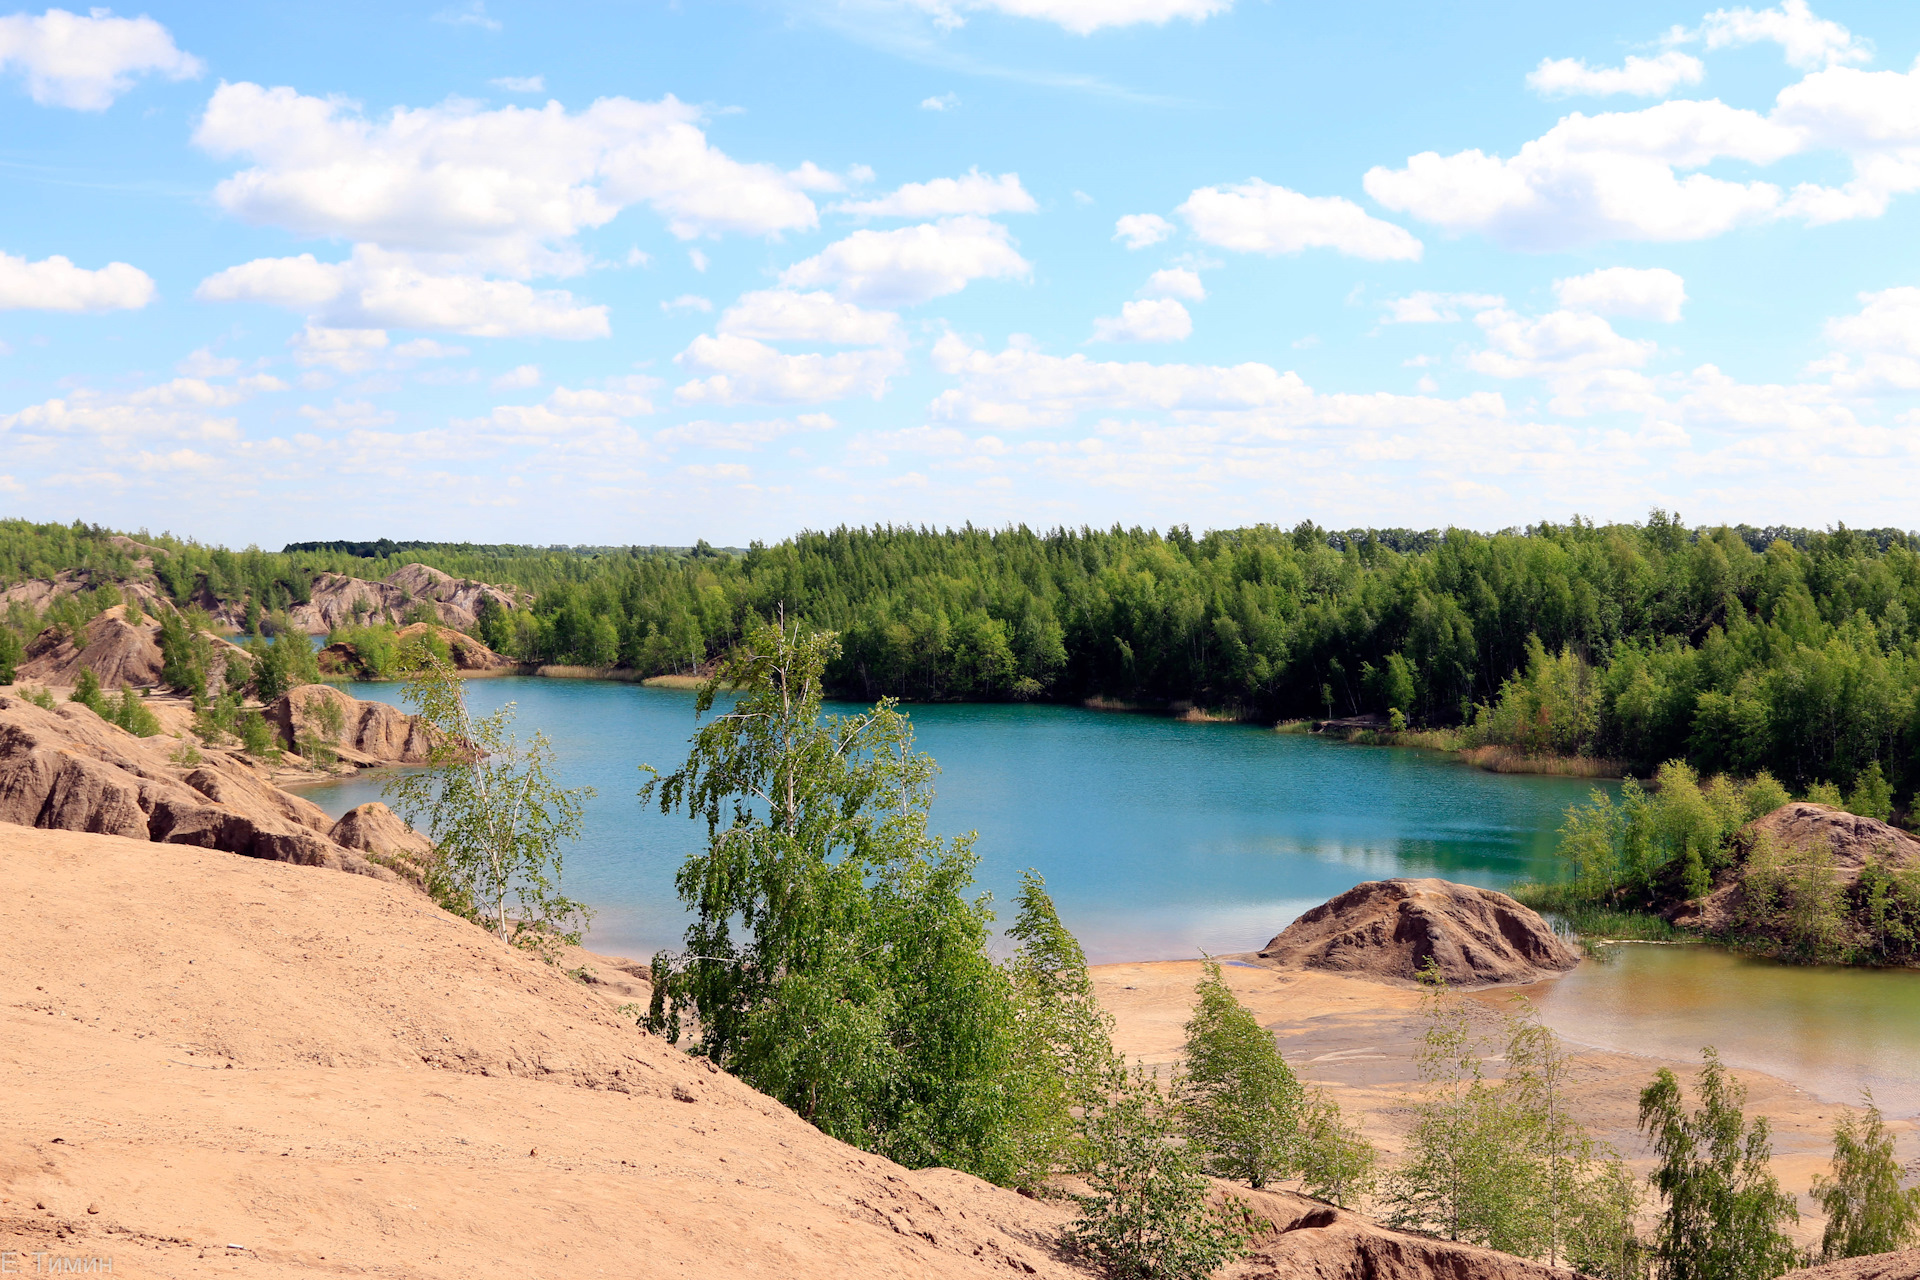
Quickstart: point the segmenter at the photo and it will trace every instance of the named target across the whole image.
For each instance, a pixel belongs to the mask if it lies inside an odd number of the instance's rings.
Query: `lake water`
[[[1493,887],[1551,873],[1556,832],[1566,806],[1585,799],[1593,782],[1488,773],[1429,752],[1353,746],[1247,726],[1034,705],[937,705],[910,707],[918,745],[942,765],[932,818],[942,833],[978,832],[979,882],[1006,904],[1024,868],[1038,868],[1092,961],[1184,958],[1255,950],[1305,909],[1367,879],[1424,874]],[[1831,1101],[1853,1102],[1867,1085],[1890,1114],[1920,1114],[1920,974],[1776,966],[1697,946],[1623,946],[1610,964],[1589,962],[1537,992],[1544,1020],[1570,1040],[1629,1052],[1690,1060],[1709,1042],[1733,1065],[1767,1070]],[[679,943],[686,920],[671,888],[675,868],[701,842],[702,824],[640,805],[640,762],[670,769],[682,762],[694,723],[694,693],[596,681],[503,677],[469,682],[469,701],[480,714],[516,700],[519,729],[549,734],[565,784],[595,786],[582,841],[566,855],[566,891],[597,908],[589,946],[638,958]],[[372,774],[303,791],[332,814],[381,797],[381,777]],[[355,696],[398,703],[398,685],[346,685]]]
[[[932,705],[909,708],[919,747],[940,762],[933,826],[946,834],[978,831],[979,882],[1006,904],[1027,866],[1043,873],[1063,918],[1095,960],[1182,958],[1257,949],[1302,911],[1361,881],[1397,875],[1435,875],[1491,887],[1547,872],[1562,811],[1591,791],[1589,781],[1490,774],[1428,752],[1358,747],[1254,727],[1036,705]],[[565,784],[595,786],[583,840],[566,855],[566,891],[596,908],[591,947],[641,957],[679,942],[686,920],[671,888],[674,870],[703,837],[704,825],[642,806],[636,796],[643,761],[667,770],[681,763],[695,725],[693,692],[602,682],[535,678],[471,680],[468,699],[478,713],[515,700],[518,728],[548,733]],[[382,796],[377,775],[303,790],[331,814]],[[346,685],[356,697],[398,702],[396,684]]]

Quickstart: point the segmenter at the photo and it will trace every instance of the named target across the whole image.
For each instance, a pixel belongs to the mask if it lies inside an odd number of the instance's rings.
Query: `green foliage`
[[[329,644],[346,644],[352,648],[364,677],[381,681],[392,678],[398,673],[401,644],[396,635],[397,628],[389,624],[336,626],[328,636]],[[450,660],[450,654],[442,654],[443,660]]]
[[[161,728],[158,718],[135,694],[131,687],[123,686],[119,698],[109,704],[104,714],[106,718],[123,729],[140,737],[151,737],[159,733]]]
[[[255,695],[264,703],[270,703],[297,686],[319,682],[320,676],[316,655],[308,636],[293,626],[285,614],[276,614],[268,620],[268,629],[273,633],[270,641],[257,636],[249,640],[245,648],[251,663],[251,678]]]
[[[103,718],[108,718],[110,713],[100,681],[92,669],[82,666],[75,686],[69,697],[69,701],[85,705]]]
[[[234,730],[240,740],[241,747],[246,753],[265,760],[278,761],[282,755],[280,739],[272,723],[258,710],[247,710],[237,716]]]
[[[1090,1161],[1085,1175],[1092,1194],[1077,1197],[1082,1211],[1069,1234],[1068,1242],[1117,1280],[1203,1280],[1241,1251],[1245,1239],[1230,1218],[1209,1203],[1211,1185],[1196,1153],[1178,1140],[1177,1110],[1143,1071],[1124,1081],[1086,1119]]]
[[[204,632],[201,618],[182,610],[174,609],[161,612],[158,617],[160,627],[158,641],[163,661],[161,676],[162,683],[180,692],[188,694],[199,704],[210,695],[208,683],[212,647]]]
[[[1186,1136],[1211,1172],[1261,1188],[1272,1178],[1286,1177],[1296,1168],[1304,1091],[1267,1031],[1225,984],[1218,963],[1208,959],[1197,992],[1197,1005],[1186,1027],[1185,1062],[1177,1097]]]
[[[708,846],[686,859],[675,882],[692,915],[683,956],[657,955],[650,1025],[677,1041],[684,1010],[698,1016],[701,1052],[836,1137],[916,1167],[944,1164],[1004,1183],[1020,1176],[1027,1157],[1010,1134],[1008,1077],[1018,1044],[1010,976],[986,956],[992,916],[985,899],[968,899],[975,859],[970,837],[948,842],[927,831],[933,761],[913,751],[910,725],[889,699],[853,717],[821,715],[822,672],[836,649],[834,637],[758,625],[701,690],[696,708],[705,717],[722,688],[739,690],[737,702],[697,730],[686,764],[669,776],[654,775],[640,795],[707,823]]]
[[[53,695],[46,687],[37,688],[23,688],[20,693],[29,702],[45,710],[53,710],[56,704]]]
[[[1772,1153],[1768,1121],[1759,1116],[1748,1126],[1743,1111],[1746,1089],[1725,1070],[1713,1048],[1707,1048],[1696,1086],[1699,1107],[1688,1113],[1679,1082],[1670,1069],[1661,1068],[1640,1097],[1640,1124],[1660,1161],[1650,1181],[1666,1208],[1652,1249],[1659,1280],[1769,1280],[1805,1263],[1783,1226],[1799,1219],[1793,1198],[1783,1193],[1769,1166]]]
[[[1306,1192],[1345,1208],[1353,1208],[1371,1196],[1377,1184],[1379,1152],[1362,1134],[1358,1121],[1346,1121],[1337,1103],[1315,1088],[1307,1092],[1300,1119],[1296,1158],[1297,1170]]]
[[[1080,1118],[1099,1105],[1125,1070],[1111,1043],[1112,1020],[1095,997],[1081,946],[1061,923],[1039,874],[1027,871],[1014,901],[1019,913],[1007,935],[1021,945],[1006,965],[1013,1005],[1014,1043],[1009,1075],[1013,1100],[1008,1126],[1012,1149],[1011,1185],[1037,1193],[1051,1174],[1082,1168],[1087,1163]]]
[[[1639,1248],[1632,1228],[1637,1199],[1618,1156],[1597,1146],[1568,1112],[1566,1094],[1571,1066],[1563,1047],[1523,999],[1504,1020],[1505,1078],[1497,1083],[1485,1079],[1482,1064],[1488,1049],[1472,1029],[1468,1005],[1442,982],[1430,964],[1425,976],[1428,1029],[1416,1057],[1428,1091],[1417,1103],[1406,1161],[1388,1176],[1386,1197],[1391,1222],[1526,1256],[1576,1260],[1576,1265],[1625,1280]]]
[[[1873,761],[1856,778],[1854,788],[1848,795],[1845,807],[1849,812],[1884,822],[1891,820],[1893,810],[1892,789],[1884,774],[1878,761]]]
[[[193,727],[195,733],[210,746],[220,746],[228,737],[239,737],[244,710],[239,691],[229,689],[210,702],[203,703],[196,715]],[[272,743],[262,741],[262,749],[270,747]],[[263,715],[260,723],[266,723]]]
[[[24,659],[24,646],[19,634],[10,626],[0,624],[0,685],[11,685],[15,682],[17,665]]]
[[[169,758],[174,764],[190,768],[202,764],[203,757],[197,748],[190,742],[184,742],[171,753]]]
[[[1829,842],[1822,835],[1800,849],[1780,849],[1765,835],[1755,840],[1743,869],[1744,903],[1741,926],[1783,957],[1810,963],[1838,961],[1856,941],[1849,914],[1846,887],[1842,884]]]
[[[401,696],[426,725],[430,746],[426,768],[390,778],[384,791],[404,818],[430,833],[436,854],[427,884],[445,906],[488,926],[502,940],[536,951],[551,961],[560,942],[577,945],[588,918],[589,909],[561,894],[564,843],[579,838],[583,800],[593,795],[592,788],[562,788],[554,781],[552,748],[539,732],[523,745],[510,731],[514,710],[511,702],[490,716],[475,719],[467,708],[463,680],[424,646],[411,646],[400,659],[407,680]]]
[[[1828,1262],[1854,1257],[1894,1252],[1920,1243],[1920,1187],[1902,1188],[1900,1164],[1895,1155],[1894,1142],[1870,1093],[1863,1097],[1864,1114],[1847,1113],[1837,1122],[1834,1132],[1834,1152],[1830,1174],[1816,1177],[1811,1191],[1828,1218],[1822,1241],[1821,1261]]]

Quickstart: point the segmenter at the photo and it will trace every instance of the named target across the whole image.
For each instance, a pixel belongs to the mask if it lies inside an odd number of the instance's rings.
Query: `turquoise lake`
[[[1596,784],[1584,780],[1490,774],[1426,751],[1354,746],[1247,726],[1034,705],[928,705],[909,708],[920,748],[940,762],[933,825],[944,834],[978,831],[979,883],[1006,904],[1024,868],[1038,868],[1093,962],[1181,958],[1256,950],[1302,911],[1364,880],[1431,874],[1492,887],[1552,873],[1557,830],[1566,806],[1583,800]],[[1797,968],[1744,959],[1707,946],[1624,947],[1610,964],[1587,963],[1536,992],[1545,1022],[1571,1041],[1692,1062],[1701,1044],[1716,1044],[1731,1064],[1773,1072],[1830,1101],[1853,1102],[1867,1085],[1892,1115],[1920,1114],[1920,973]],[[566,854],[566,891],[597,909],[588,946],[638,958],[679,945],[686,920],[672,890],[674,870],[701,839],[703,825],[640,805],[641,762],[669,769],[681,762],[695,724],[692,692],[578,680],[503,677],[469,682],[469,703],[482,714],[515,700],[520,732],[547,732],[565,784],[595,786],[582,841]],[[333,815],[382,795],[379,774],[302,790]],[[355,696],[398,703],[395,684],[347,685]]]
[[[1037,705],[924,705],[909,708],[919,748],[941,765],[932,821],[943,834],[978,831],[979,882],[1004,905],[1027,866],[1042,872],[1063,916],[1094,961],[1190,957],[1257,949],[1301,911],[1363,880],[1431,874],[1490,887],[1548,872],[1561,813],[1592,790],[1588,781],[1490,774],[1423,751],[1359,747],[1255,727]],[[672,888],[673,872],[702,836],[703,825],[641,805],[639,763],[670,769],[683,760],[695,722],[692,692],[592,681],[501,677],[469,682],[470,703],[481,714],[514,700],[519,731],[542,730],[552,739],[564,783],[596,787],[583,840],[566,854],[566,889],[597,909],[589,944],[596,950],[642,957],[679,942],[685,920]],[[302,790],[332,814],[381,796],[381,779],[369,776]],[[399,702],[395,684],[346,685],[356,697]]]

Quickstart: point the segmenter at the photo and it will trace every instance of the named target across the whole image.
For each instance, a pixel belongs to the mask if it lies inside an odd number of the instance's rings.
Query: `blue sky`
[[[1883,4],[1309,5],[1243,0],[857,0],[539,5],[463,2],[0,11],[0,510],[264,545],[320,537],[735,544],[843,522],[1234,525],[1255,522],[1479,527],[1676,508],[1690,521],[1910,526],[1920,427],[1920,6]]]

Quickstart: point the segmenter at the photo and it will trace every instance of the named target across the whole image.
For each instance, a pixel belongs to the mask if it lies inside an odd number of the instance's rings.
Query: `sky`
[[[170,532],[234,546],[329,538],[738,546],[846,523],[1087,525],[1496,527],[1675,510],[1689,522],[1920,527],[1910,500],[1920,476],[1920,5],[1786,0],[1771,9],[1675,3],[1286,3],[1279,0],[740,0],[285,2],[0,13],[0,514]]]

